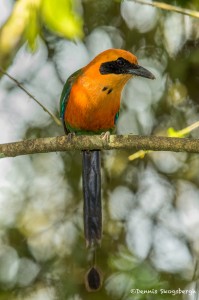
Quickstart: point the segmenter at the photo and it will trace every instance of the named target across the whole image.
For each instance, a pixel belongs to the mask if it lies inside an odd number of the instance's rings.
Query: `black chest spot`
[[[102,89],[102,91],[107,91],[107,95],[110,94],[113,90],[113,89],[106,86],[105,85]]]
[[[105,86],[106,87],[103,87],[102,91],[105,91],[109,88]]]

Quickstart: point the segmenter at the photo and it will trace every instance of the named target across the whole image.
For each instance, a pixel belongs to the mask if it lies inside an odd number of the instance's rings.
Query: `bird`
[[[137,57],[129,51],[121,49],[108,49],[99,54],[84,67],[73,73],[67,80],[62,91],[60,101],[60,117],[62,121],[65,133],[70,136],[75,135],[93,135],[98,134],[106,138],[115,130],[119,116],[121,97],[121,93],[126,83],[132,78],[137,76],[144,77],[148,79],[155,79],[155,76],[149,71],[138,64]],[[87,248],[95,245],[99,245],[101,241],[102,231],[101,193],[101,173],[100,150],[92,149],[94,150],[83,150],[82,169],[84,205],[84,231]]]
[[[155,79],[155,76],[149,71],[138,64],[137,57],[129,51],[118,49],[108,49],[99,54],[84,67],[73,73],[67,80],[63,88],[60,99],[60,116],[65,133],[70,140],[74,134],[79,135],[93,135],[97,134],[101,135],[103,139],[108,140],[110,133],[114,133],[119,115],[122,90],[129,79],[138,76],[150,79]],[[85,286],[88,291],[98,291],[102,285],[102,273],[96,264],[96,247],[101,244],[102,230],[101,188],[101,151],[94,149],[92,150],[82,150],[82,162],[83,195],[84,201],[84,233],[87,247],[90,247],[93,251],[93,261],[92,266],[85,275]]]

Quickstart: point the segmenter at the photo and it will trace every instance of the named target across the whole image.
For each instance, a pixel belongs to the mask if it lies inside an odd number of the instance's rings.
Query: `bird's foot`
[[[69,142],[73,141],[72,140],[75,136],[76,135],[75,132],[72,132],[68,133],[67,137],[67,141]]]
[[[110,140],[110,132],[109,131],[101,133],[101,136],[102,140],[106,142],[107,144]]]

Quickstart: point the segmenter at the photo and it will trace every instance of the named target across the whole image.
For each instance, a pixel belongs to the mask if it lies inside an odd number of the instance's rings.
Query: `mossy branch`
[[[0,158],[9,157],[14,157],[24,155],[39,153],[58,152],[63,151],[86,150],[86,149],[90,150],[97,149],[103,150],[121,149],[137,151],[140,150],[167,151],[196,153],[199,153],[199,139],[179,138],[175,138],[155,136],[148,136],[126,135],[110,135],[110,142],[106,142],[98,135],[93,136],[75,136],[70,139],[69,140],[67,136],[63,136],[26,140],[18,142],[3,144],[0,145]]]

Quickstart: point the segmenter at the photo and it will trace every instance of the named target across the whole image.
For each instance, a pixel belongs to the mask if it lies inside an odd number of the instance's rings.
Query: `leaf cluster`
[[[5,23],[0,29],[0,65],[6,68],[18,49],[24,41],[27,41],[28,45],[33,52],[36,48],[38,35],[42,36],[42,29],[46,28],[60,36],[70,39],[81,38],[83,37],[83,21],[80,15],[75,8],[75,1],[73,0],[18,0],[14,5],[11,14]]]

